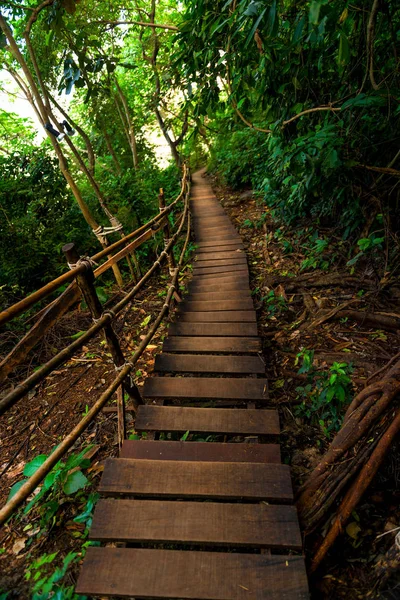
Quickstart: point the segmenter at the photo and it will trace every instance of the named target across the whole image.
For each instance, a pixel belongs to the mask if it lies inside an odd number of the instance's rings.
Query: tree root
[[[347,410],[342,427],[331,443],[326,453],[300,490],[297,505],[301,522],[306,533],[311,533],[327,515],[328,511],[352,478],[361,469],[369,473],[375,459],[375,450],[379,447],[378,454],[382,460],[388,446],[382,446],[391,432],[390,425],[393,419],[393,410],[391,403],[400,391],[400,360],[394,366],[382,380],[363,389],[354,399]],[[340,530],[337,525],[335,531]]]

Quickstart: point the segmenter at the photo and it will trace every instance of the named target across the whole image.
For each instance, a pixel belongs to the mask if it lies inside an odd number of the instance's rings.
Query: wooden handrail
[[[185,242],[182,249],[178,265],[173,274],[165,302],[150,330],[139,345],[131,360],[124,365],[116,377],[80,422],[71,431],[50,455],[35,473],[25,482],[14,496],[0,509],[0,526],[4,524],[37,487],[57,463],[75,443],[81,435],[100,412],[118,388],[130,373],[152,339],[162,321],[169,312],[171,303],[177,284],[178,278],[190,237],[190,215],[188,209],[188,198],[188,192],[180,226],[163,253],[171,251],[187,219],[187,232]],[[117,305],[126,304],[126,298]],[[100,320],[109,315],[107,312]],[[97,322],[91,329],[100,324]]]
[[[80,265],[74,269],[65,273],[53,280],[23,299],[9,307],[0,313],[0,326],[5,324],[29,309],[29,308],[55,291],[64,284],[73,281],[77,272],[83,272],[84,268]],[[97,262],[115,250],[123,246],[130,240],[143,233],[153,225],[165,218],[182,198],[185,192],[188,178],[188,168],[184,165],[183,170],[183,174],[181,186],[181,190],[178,196],[163,212],[158,214],[148,222],[133,232],[132,232],[91,257],[93,261]],[[108,264],[107,269],[112,267],[117,261],[112,262],[115,257],[113,257],[103,264]],[[118,260],[126,255],[125,253]]]
[[[161,267],[161,263],[167,259],[169,254],[172,250],[179,236],[185,221],[188,211],[188,204],[189,192],[187,190],[184,209],[179,227],[160,256],[136,285],[114,306],[112,310],[106,310],[100,318],[80,337],[58,353],[1,399],[0,404],[0,416],[24,396],[49,374],[67,360],[72,357],[75,353],[118,315],[128,303],[130,303],[156,269]],[[81,267],[75,268],[72,272],[76,274],[81,271]],[[85,269],[88,267],[84,264],[81,266]]]

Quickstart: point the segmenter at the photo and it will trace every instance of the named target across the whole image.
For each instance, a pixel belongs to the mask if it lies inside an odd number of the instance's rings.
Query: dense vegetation
[[[400,6],[396,0],[160,0],[0,0],[0,97],[8,101],[0,110],[0,304],[9,305],[67,269],[61,247],[73,240],[81,253],[89,256],[145,222],[158,211],[157,195],[162,187],[168,201],[178,195],[181,163],[189,161],[192,169],[205,165],[223,185],[251,199],[246,208],[251,215],[242,221],[242,235],[255,235],[257,248],[266,246],[265,258],[252,261],[259,273],[254,291],[270,326],[278,319],[283,351],[292,350],[296,406],[292,413],[320,434],[319,445],[329,452],[318,473],[316,468],[299,504],[305,530],[314,532],[357,469],[368,463],[373,440],[382,441],[400,385],[400,362],[371,386],[358,389],[353,362],[317,363],[314,346],[328,344],[329,332],[320,330],[330,319],[375,326],[379,341],[399,331],[398,299],[400,135],[400,79],[399,66]],[[83,513],[73,518],[81,526],[83,552],[95,498],[88,492],[87,459],[79,454],[57,465],[39,508],[39,538],[53,527],[64,496],[77,498]],[[54,573],[55,554],[45,554],[27,570],[26,579],[34,578],[33,598],[74,598],[73,587],[60,583],[69,567],[79,561],[78,553],[68,554]],[[345,298],[346,302],[333,306],[318,296],[327,271],[334,298]],[[148,261],[154,248],[151,241],[138,252],[140,261]],[[82,485],[70,486],[69,473],[72,462]],[[354,422],[365,397],[371,410]],[[148,322],[138,315],[136,338]],[[26,464],[26,477],[44,455]],[[376,375],[363,372],[363,385]],[[341,459],[345,446],[352,458]],[[87,360],[98,356],[86,348]],[[106,237],[103,227],[116,228]],[[36,119],[26,117],[24,105]],[[289,300],[284,286],[294,294]],[[367,448],[360,459],[358,449]]]
[[[15,286],[15,291],[26,292],[55,275],[64,266],[59,254],[62,243],[73,239],[87,252],[97,245],[73,201],[76,197],[90,227],[107,223],[107,208],[129,230],[153,213],[158,186],[174,192],[177,172],[158,168],[151,140],[157,128],[163,136],[177,165],[186,156],[198,163],[210,155],[210,168],[219,172],[232,187],[252,186],[286,223],[309,215],[322,225],[335,221],[345,238],[397,230],[398,181],[399,79],[397,46],[400,14],[394,0],[366,2],[272,0],[266,3],[253,0],[207,1],[177,3],[165,1],[111,3],[56,0],[41,5],[32,0],[22,5],[2,0],[1,64],[6,75],[14,80],[15,90],[5,83],[3,87],[28,99],[43,125],[49,122],[57,129],[66,117],[78,135],[58,143],[52,134],[39,144],[34,124],[2,109],[0,117],[2,183],[0,189],[2,220],[0,285]],[[58,172],[56,155],[69,185],[64,185]],[[10,238],[14,238],[15,253],[8,253]],[[143,21],[150,27],[134,24]]]

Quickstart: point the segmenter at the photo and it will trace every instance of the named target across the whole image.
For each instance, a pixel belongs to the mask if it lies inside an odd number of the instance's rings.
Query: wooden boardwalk
[[[102,496],[95,510],[90,538],[113,545],[88,548],[76,589],[77,593],[95,597],[213,600],[302,600],[309,597],[300,532],[293,497],[289,467],[280,462],[278,412],[268,408],[268,396],[264,365],[260,357],[261,341],[257,336],[256,317],[249,289],[247,261],[240,238],[209,186],[198,172],[193,177],[191,209],[198,250],[189,294],[178,310],[160,355],[155,358],[155,375],[147,380],[144,387],[145,405],[138,408],[135,430],[149,433],[150,441],[125,441],[119,459],[107,459],[99,490]],[[160,433],[170,433],[177,440],[187,431],[219,441],[169,441],[156,439]]]

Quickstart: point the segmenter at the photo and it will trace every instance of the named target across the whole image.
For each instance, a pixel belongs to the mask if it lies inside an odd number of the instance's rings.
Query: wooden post
[[[88,306],[94,321],[98,320],[103,315],[103,307],[98,297],[94,283],[94,275],[92,267],[89,260],[81,259],[78,254],[74,243],[64,245],[62,249],[67,259],[69,266],[73,269],[75,265],[84,262],[87,266],[86,270],[77,274],[76,279],[77,283]],[[125,412],[124,391],[126,391],[136,409],[138,405],[143,403],[139,390],[134,383],[127,378],[119,388],[117,392],[118,426],[118,439],[119,447],[121,447],[124,439],[126,439],[126,427]],[[112,359],[117,370],[124,366],[125,360],[118,338],[111,324],[110,322],[104,326],[104,332],[108,348],[112,356]]]

